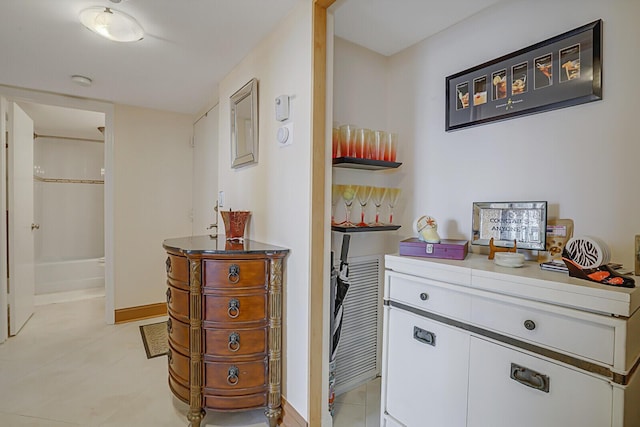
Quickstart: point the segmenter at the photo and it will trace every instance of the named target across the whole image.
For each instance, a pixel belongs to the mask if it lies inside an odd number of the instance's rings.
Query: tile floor
[[[139,325],[163,320],[159,318],[117,325],[104,324],[104,297],[40,305],[19,334],[0,345],[0,426],[16,427],[115,426],[171,427],[186,426],[187,406],[173,397],[167,385],[166,357],[147,359],[140,337]],[[378,427],[379,381],[373,381],[336,398],[334,427]],[[261,410],[230,414],[209,412],[202,426],[249,427],[267,426]]]

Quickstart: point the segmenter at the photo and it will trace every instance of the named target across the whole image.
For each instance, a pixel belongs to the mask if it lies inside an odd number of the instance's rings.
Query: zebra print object
[[[601,240],[595,237],[589,236],[583,236],[579,237],[575,237],[569,240],[566,245],[567,252],[574,262],[584,268],[595,268],[605,264],[608,264],[610,260],[610,252],[608,246]]]

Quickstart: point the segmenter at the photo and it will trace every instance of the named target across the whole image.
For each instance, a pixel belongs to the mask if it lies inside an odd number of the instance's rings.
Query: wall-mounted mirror
[[[254,78],[233,94],[230,98],[231,134],[231,163],[232,169],[253,163],[257,163],[258,155],[258,80]]]

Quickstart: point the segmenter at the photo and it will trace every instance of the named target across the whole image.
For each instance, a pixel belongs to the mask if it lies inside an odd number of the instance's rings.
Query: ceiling
[[[136,106],[190,114],[194,114],[215,103],[218,96],[218,84],[298,3],[312,0],[0,0],[0,84]],[[391,55],[493,4],[499,0],[337,0],[332,9],[335,15],[335,31],[338,36],[385,55]],[[95,5],[112,7],[135,17],[146,31],[144,40],[134,43],[118,43],[109,41],[84,28],[78,20],[79,11]],[[94,81],[90,87],[81,87],[69,79],[74,73],[89,77]],[[37,127],[42,122],[35,116]]]

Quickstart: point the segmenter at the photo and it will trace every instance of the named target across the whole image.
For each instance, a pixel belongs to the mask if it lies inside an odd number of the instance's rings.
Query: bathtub
[[[39,295],[82,290],[100,288],[104,288],[104,258],[95,258],[91,259],[85,259],[35,263],[35,294]]]

